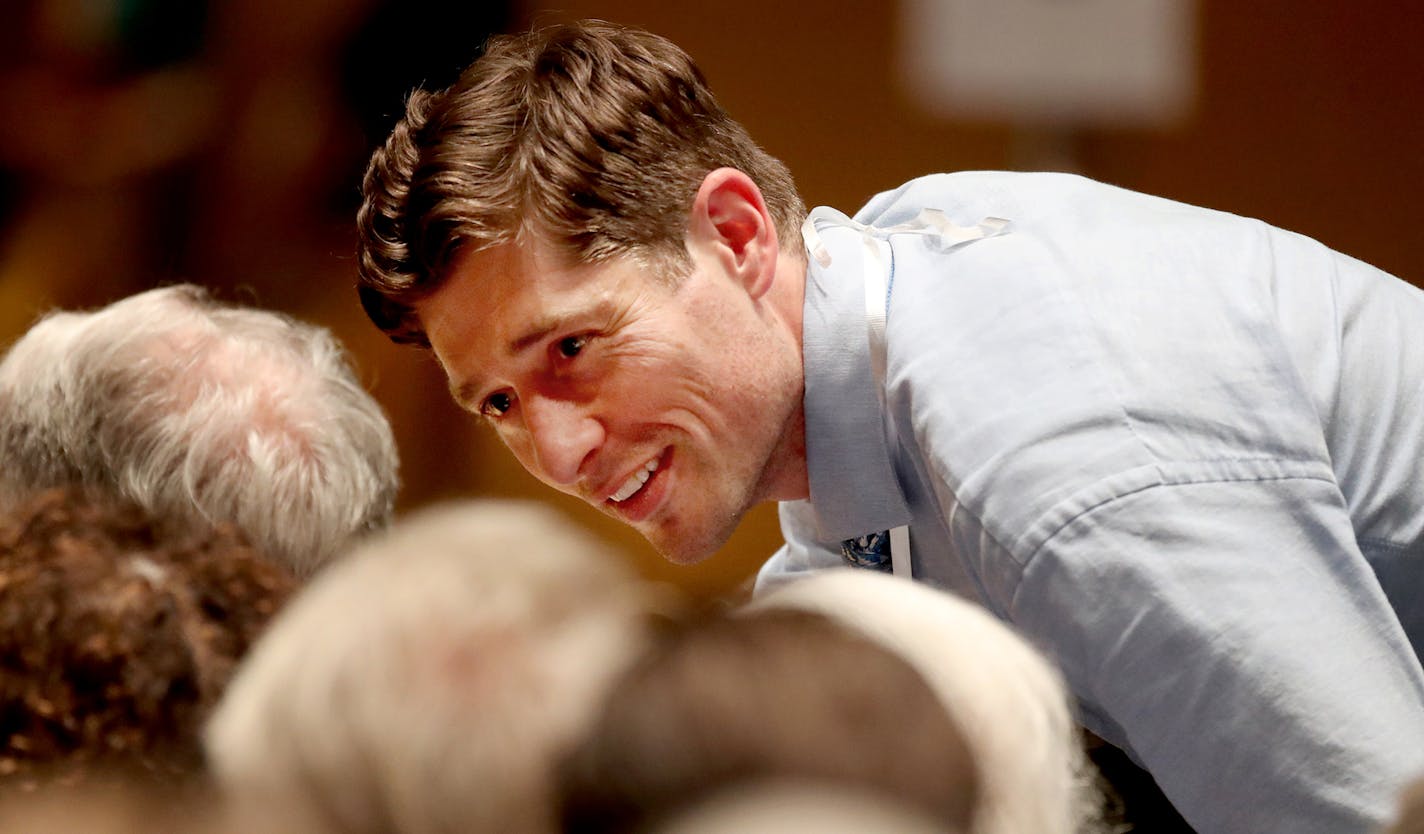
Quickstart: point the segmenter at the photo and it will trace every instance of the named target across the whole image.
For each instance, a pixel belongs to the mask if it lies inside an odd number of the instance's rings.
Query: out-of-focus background
[[[300,0],[5,0],[0,5],[0,344],[7,344],[51,306],[93,307],[158,284],[193,280],[223,296],[274,308],[326,325],[347,344],[366,383],[390,413],[403,459],[403,510],[459,495],[540,496],[623,546],[644,573],[707,596],[736,590],[780,542],[773,507],[755,511],[719,556],[691,569],[666,565],[639,538],[574,500],[551,494],[520,469],[493,436],[450,404],[440,370],[426,354],[390,345],[363,317],[354,294],[354,215],[363,161],[399,115],[408,88],[448,84],[489,34],[567,18],[596,17],[647,28],[674,39],[697,59],[726,107],[791,168],[808,202],[853,211],[873,194],[922,173],[963,169],[1065,169],[1136,189],[1260,218],[1303,233],[1414,282],[1424,283],[1424,11],[1388,0],[829,0],[818,3],[750,0],[688,5],[657,0]]]

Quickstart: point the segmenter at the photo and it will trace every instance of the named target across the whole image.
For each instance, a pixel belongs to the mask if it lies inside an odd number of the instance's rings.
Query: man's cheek
[[[540,475],[537,464],[537,457],[527,435],[512,431],[500,431],[499,436],[504,445],[511,451],[517,460],[524,469],[537,477]]]

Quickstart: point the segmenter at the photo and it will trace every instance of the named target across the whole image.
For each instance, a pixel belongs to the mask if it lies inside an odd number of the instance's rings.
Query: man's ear
[[[689,219],[688,244],[695,257],[699,249],[711,253],[729,274],[741,282],[754,297],[762,296],[770,287],[775,274],[778,250],[777,232],[758,187],[744,172],[733,168],[719,168],[705,176],[694,200]]]

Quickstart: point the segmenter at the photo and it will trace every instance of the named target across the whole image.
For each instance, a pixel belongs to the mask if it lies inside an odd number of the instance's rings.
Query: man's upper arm
[[[1189,822],[1202,832],[1346,832],[1375,830],[1387,819],[1403,782],[1424,771],[1424,675],[1370,569],[1358,552],[1344,504],[1332,480],[1295,477],[1170,483],[1144,489],[1093,508],[1072,519],[1029,558],[1013,607],[1014,622],[1056,657],[1076,693],[1107,718],[1101,729],[1146,765]]]

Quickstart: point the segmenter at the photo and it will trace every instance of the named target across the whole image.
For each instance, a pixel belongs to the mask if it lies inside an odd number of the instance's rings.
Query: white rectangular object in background
[[[900,0],[900,70],[903,84],[913,100],[930,113],[952,117],[977,117],[1071,126],[1168,124],[1182,117],[1190,106],[1195,86],[1195,0]]]

